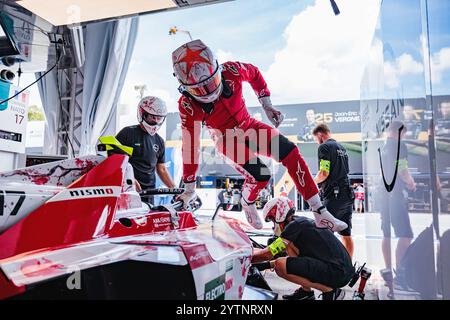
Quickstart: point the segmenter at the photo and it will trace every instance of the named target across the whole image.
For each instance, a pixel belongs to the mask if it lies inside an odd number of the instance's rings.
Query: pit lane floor
[[[381,276],[379,271],[385,267],[381,247],[382,237],[380,214],[368,212],[366,213],[354,213],[352,220],[353,225],[352,232],[355,245],[353,261],[362,264],[366,262],[368,267],[372,270],[372,275],[366,287],[366,300],[384,299],[392,299],[388,297],[388,290]],[[266,280],[275,292],[279,293],[280,300],[283,294],[291,293],[298,286],[278,277],[275,273],[269,270],[264,273]],[[426,228],[430,226],[432,222],[432,218],[431,214],[425,213],[411,213],[410,216],[414,237],[416,237]],[[263,229],[257,232],[263,236],[253,236],[254,240],[262,244],[266,243],[268,235],[272,234],[272,223],[264,223]],[[419,299],[418,294],[411,292],[399,292],[395,294],[395,300],[404,300]],[[445,231],[450,229],[450,215],[440,215],[440,226],[441,234]],[[243,225],[247,225],[245,217],[242,212],[225,212],[225,214],[242,221]],[[346,287],[343,289],[346,291],[345,300],[352,300],[354,290],[356,290],[358,283],[354,288]],[[211,210],[199,210],[198,214],[200,219],[209,219],[212,215]],[[391,239],[392,248],[392,252],[394,252],[398,241],[395,237]],[[297,212],[298,215],[303,215],[313,219],[312,212]],[[320,293],[316,291],[316,300]],[[395,266],[395,257],[393,261]]]

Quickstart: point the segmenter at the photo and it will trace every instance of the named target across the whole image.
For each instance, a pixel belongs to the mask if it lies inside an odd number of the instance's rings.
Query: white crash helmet
[[[138,111],[137,116],[140,126],[151,135],[155,135],[165,120],[167,115],[167,108],[165,102],[159,98],[151,96],[146,97],[142,98],[138,105]]]
[[[221,73],[222,69],[210,48],[205,45],[201,40],[194,40],[183,45],[177,49],[172,54],[172,58],[174,75],[180,83],[180,92],[186,91],[196,100],[202,103],[211,103],[217,100],[221,95],[223,86]]]
[[[295,207],[293,201],[292,201],[286,197],[280,196],[282,197],[277,197],[272,199],[266,203],[263,209],[263,216],[266,222],[270,222],[271,221],[278,225],[282,225],[281,228],[283,229],[286,222],[287,217],[295,213]]]

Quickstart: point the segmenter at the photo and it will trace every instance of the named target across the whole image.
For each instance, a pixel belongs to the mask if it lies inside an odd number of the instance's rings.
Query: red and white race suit
[[[295,144],[291,142],[276,129],[250,117],[243,98],[242,89],[242,82],[248,82],[255,92],[258,98],[270,96],[270,92],[264,79],[258,68],[250,64],[235,62],[226,62],[223,66],[222,76],[223,80],[232,91],[232,95],[227,97],[223,93],[218,100],[214,102],[213,110],[208,113],[202,108],[202,104],[189,97],[183,96],[179,99],[179,109],[182,127],[183,181],[189,182],[195,181],[199,162],[201,131],[202,123],[208,128],[217,149],[234,168],[245,177],[242,193],[247,202],[254,202],[258,196],[260,190],[266,186],[270,178],[270,170],[259,160],[258,155],[268,156],[283,164],[287,169],[298,190],[306,200],[319,193],[317,187],[304,160]]]

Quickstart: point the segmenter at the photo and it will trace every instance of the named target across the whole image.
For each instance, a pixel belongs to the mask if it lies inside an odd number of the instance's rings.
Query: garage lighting
[[[131,1],[117,0],[26,0],[22,0],[17,3],[25,8],[56,26],[73,24],[85,22],[124,16],[176,7],[175,1],[169,0],[135,0]]]

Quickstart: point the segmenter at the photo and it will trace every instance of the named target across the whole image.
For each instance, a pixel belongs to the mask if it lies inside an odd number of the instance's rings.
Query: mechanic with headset
[[[263,209],[264,220],[274,222],[274,228],[280,236],[265,249],[255,249],[252,258],[252,262],[259,270],[274,269],[278,276],[302,286],[292,294],[282,296],[286,300],[314,300],[315,296],[312,288],[322,291],[322,300],[338,300],[343,298],[344,292],[340,289],[349,283],[355,273],[351,259],[346,249],[330,230],[325,228],[317,228],[313,220],[305,217],[294,216],[295,208],[292,201],[284,197],[278,197],[269,201]],[[288,257],[273,258],[282,252],[286,252]]]
[[[283,120],[282,113],[273,107],[270,98],[270,92],[264,79],[258,68],[250,64],[238,62],[227,62],[220,66],[211,49],[200,40],[195,40],[181,46],[172,53],[174,73],[180,84],[179,90],[182,95],[179,101],[179,109],[182,126],[183,164],[183,180],[186,186],[185,192],[178,197],[188,206],[195,197],[196,174],[199,164],[201,129],[203,124],[209,129],[216,148],[245,179],[242,189],[241,205],[249,223],[256,229],[262,229],[262,221],[258,214],[255,202],[260,192],[268,183],[271,177],[269,168],[262,162],[259,155],[271,157],[287,168],[289,174],[297,188],[312,208],[318,226],[327,227],[337,232],[348,227],[345,223],[333,217],[321,203],[317,187],[297,146],[276,130]],[[248,82],[252,87],[273,127],[265,124],[251,117],[243,100],[243,82]]]
[[[155,176],[155,171],[165,185],[169,188],[176,188],[175,184],[165,166],[165,144],[163,139],[157,132],[164,122],[167,115],[167,109],[164,101],[156,97],[148,96],[141,99],[138,105],[137,116],[139,124],[123,128],[116,136],[117,140],[124,145],[133,147],[133,152],[129,161],[133,168],[135,178],[137,182],[136,187],[137,191],[155,188],[156,177]],[[153,197],[146,196],[143,200],[153,204]]]

